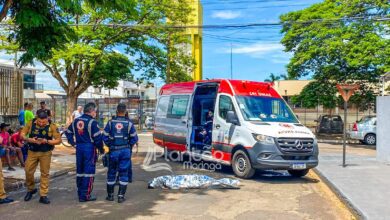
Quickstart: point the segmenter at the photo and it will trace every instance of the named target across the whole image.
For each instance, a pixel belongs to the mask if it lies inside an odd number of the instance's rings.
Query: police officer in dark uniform
[[[87,103],[84,108],[84,114],[80,117],[75,119],[65,132],[69,143],[76,146],[77,185],[78,191],[79,202],[95,201],[97,197],[91,196],[96,168],[97,148],[102,155],[104,153],[103,142],[103,136],[98,126],[98,122],[94,119],[96,116],[96,107],[95,103]]]
[[[131,122],[126,116],[126,104],[120,103],[117,107],[117,116],[112,118],[106,125],[104,131],[104,140],[105,144],[109,147],[109,162],[107,176],[107,201],[114,201],[114,188],[115,188],[117,173],[119,177],[118,204],[126,200],[124,196],[126,192],[127,186],[130,180],[129,175],[132,166],[131,161],[132,147],[138,142],[138,138],[135,127]]]

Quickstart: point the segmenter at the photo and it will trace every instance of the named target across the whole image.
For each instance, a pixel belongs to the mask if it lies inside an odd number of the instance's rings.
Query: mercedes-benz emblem
[[[297,141],[296,139],[295,144],[296,149],[301,150],[302,150],[304,146],[303,145],[302,141],[298,140]]]

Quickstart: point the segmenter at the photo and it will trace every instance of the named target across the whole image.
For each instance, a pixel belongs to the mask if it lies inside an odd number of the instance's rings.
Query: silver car
[[[349,135],[351,139],[356,139],[365,144],[371,145],[375,145],[376,143],[376,120],[377,122],[376,116],[364,116],[361,120],[355,123],[351,131],[349,131]]]

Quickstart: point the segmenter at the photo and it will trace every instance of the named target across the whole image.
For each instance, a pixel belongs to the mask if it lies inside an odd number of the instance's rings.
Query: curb
[[[357,219],[367,219],[367,218],[360,209],[355,206],[336,186],[324,175],[323,175],[321,171],[320,172],[317,168],[313,168],[315,169],[312,169],[320,178],[330,189],[338,198],[342,203],[344,203],[349,210],[354,216]]]
[[[317,139],[317,142],[320,143],[336,144],[343,144],[343,140],[335,140],[321,139]],[[358,144],[361,142],[352,140],[347,140],[348,141],[345,143],[349,144]]]
[[[16,182],[15,182],[11,184],[7,185],[7,187],[5,187],[5,191],[9,192],[11,191],[15,191],[20,189],[25,188],[25,180],[21,180]],[[50,175],[50,179],[53,179],[64,175],[76,170],[76,167],[72,167],[67,169],[61,170],[55,172]],[[36,184],[40,182],[40,176],[36,177],[35,178],[34,180]]]

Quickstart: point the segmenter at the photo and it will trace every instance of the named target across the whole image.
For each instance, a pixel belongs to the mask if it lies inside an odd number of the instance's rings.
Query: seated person
[[[23,126],[19,126],[14,134],[12,134],[11,139],[11,144],[15,149],[19,149],[22,151],[20,152],[18,151],[16,152],[22,168],[25,164],[24,163],[27,157],[27,146],[25,146],[20,134],[23,128]]]
[[[210,110],[209,110],[206,116],[206,121],[203,127],[200,131],[198,136],[202,143],[206,144],[207,145],[211,145],[212,139],[212,132],[213,116],[213,112]]]
[[[8,133],[8,129],[10,125],[5,123],[1,123],[0,128],[0,134],[1,140],[0,145],[2,148],[1,152],[2,156],[5,154],[7,163],[8,165],[8,170],[12,171],[16,171],[15,170],[11,165],[11,158],[10,156],[12,152],[17,153],[18,156],[21,163],[21,165],[23,160],[22,153],[22,152],[20,148],[16,148],[11,146],[10,143],[10,134]]]

